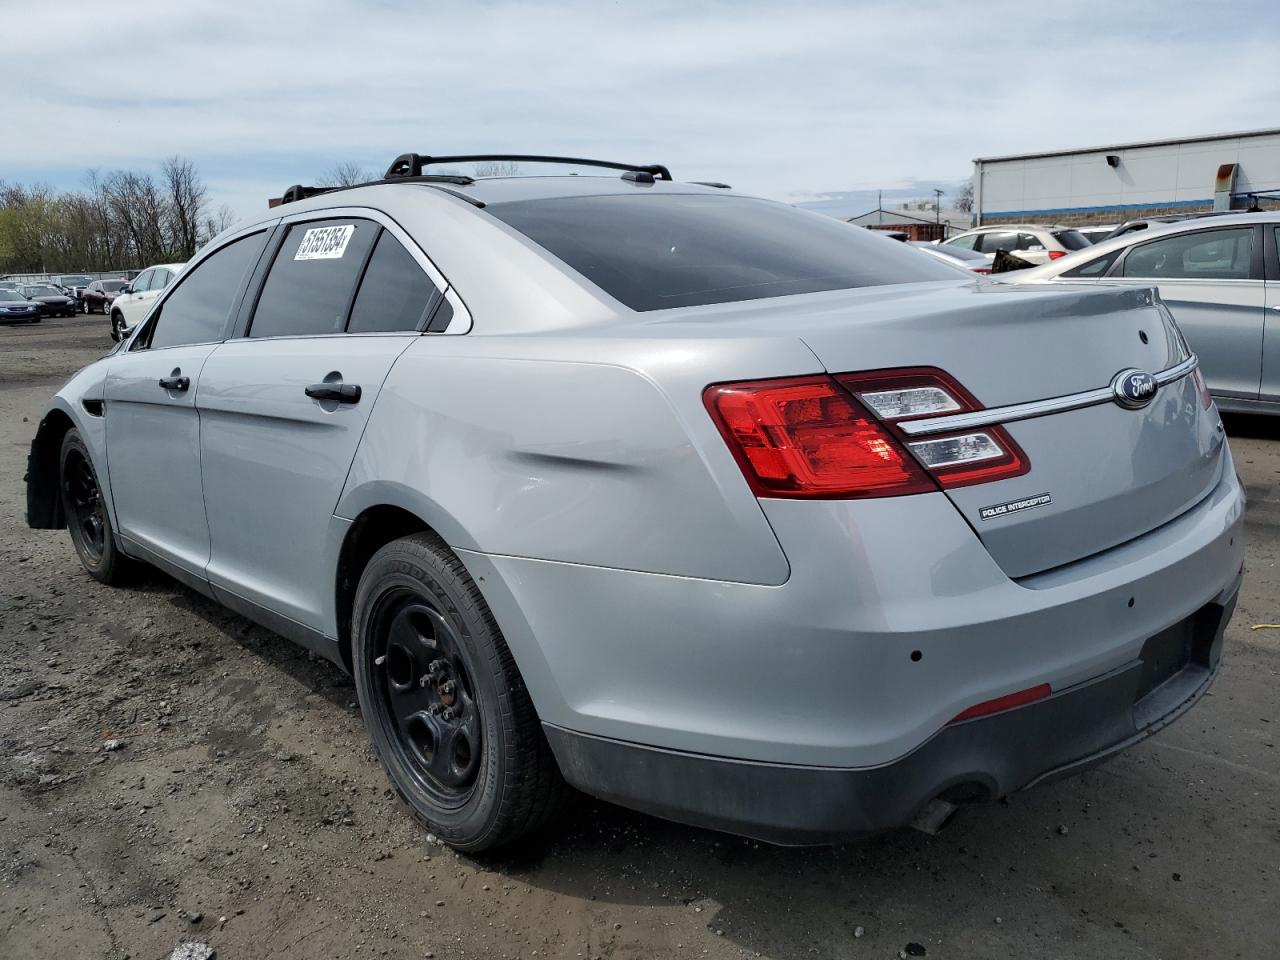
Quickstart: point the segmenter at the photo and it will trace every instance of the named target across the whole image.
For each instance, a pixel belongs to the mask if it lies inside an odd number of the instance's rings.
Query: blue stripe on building
[[[1148,210],[1154,208],[1201,207],[1206,205],[1213,207],[1213,198],[1178,201],[1154,201],[1141,203],[1030,210],[999,211],[993,210],[982,210],[981,217],[1014,217],[1030,219],[1051,215],[1131,211],[1135,210]]]

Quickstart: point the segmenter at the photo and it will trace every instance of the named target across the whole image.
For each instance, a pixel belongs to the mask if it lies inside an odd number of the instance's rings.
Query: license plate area
[[[1209,604],[1191,616],[1151,637],[1144,643],[1140,655],[1142,666],[1135,700],[1139,701],[1190,666],[1211,667],[1212,648],[1222,616],[1222,608],[1215,604]]]

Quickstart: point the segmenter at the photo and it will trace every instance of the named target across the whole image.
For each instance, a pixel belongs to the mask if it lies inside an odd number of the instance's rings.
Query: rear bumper
[[[906,756],[879,766],[849,769],[752,762],[661,749],[576,733],[549,724],[544,727],[567,781],[589,794],[665,818],[782,844],[804,845],[849,839],[907,825],[928,802],[939,796],[959,801],[998,798],[1087,768],[1157,732],[1192,706],[1207,690],[1219,669],[1224,631],[1234,609],[1240,579],[1184,621],[1148,640],[1136,660],[1024,707],[946,727]]]

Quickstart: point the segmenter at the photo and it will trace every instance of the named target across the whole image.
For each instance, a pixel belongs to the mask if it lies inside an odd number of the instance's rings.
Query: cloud
[[[176,152],[195,159],[216,197],[247,214],[292,182],[311,182],[337,161],[352,160],[379,171],[400,152],[545,152],[667,163],[680,178],[723,180],[747,191],[794,201],[851,188],[964,178],[974,156],[1251,128],[1272,124],[1280,72],[1266,69],[1280,24],[1280,5],[1262,1],[1233,8],[1233,21],[1251,24],[1247,32],[1224,30],[1214,6],[1137,0],[1126,4],[1079,3],[1000,16],[972,3],[918,3],[600,2],[452,4],[347,0],[271,3],[117,0],[106,17],[98,0],[59,0],[59,22],[96,25],[57,33],[58,56],[41,70],[9,75],[0,91],[0,112],[19,136],[0,137],[0,177],[74,185],[88,168],[146,167]],[[49,27],[46,8],[25,4],[6,10],[6,34],[43,43]]]

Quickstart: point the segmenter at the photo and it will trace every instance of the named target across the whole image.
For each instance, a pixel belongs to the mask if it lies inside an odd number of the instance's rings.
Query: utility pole
[[[938,188],[934,188],[933,191],[935,194],[935,206],[936,222],[940,224],[940,199],[944,192],[944,191]]]

